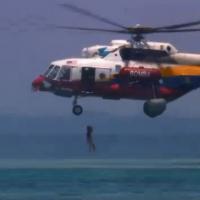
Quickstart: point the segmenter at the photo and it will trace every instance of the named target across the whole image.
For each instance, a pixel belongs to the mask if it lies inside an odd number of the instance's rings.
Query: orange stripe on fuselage
[[[166,77],[179,76],[200,76],[200,66],[172,66],[168,67],[162,67],[160,68],[162,77]]]

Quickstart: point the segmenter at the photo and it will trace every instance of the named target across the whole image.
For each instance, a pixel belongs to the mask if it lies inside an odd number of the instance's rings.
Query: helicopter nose
[[[35,79],[33,80],[32,85],[32,89],[33,91],[37,91],[40,90],[42,86],[45,79],[41,74],[40,76],[39,76]]]

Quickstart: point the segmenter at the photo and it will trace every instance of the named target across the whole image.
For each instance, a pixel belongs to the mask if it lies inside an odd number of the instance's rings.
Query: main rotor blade
[[[194,28],[192,29],[184,29],[172,30],[174,29],[170,30],[160,30],[153,33],[174,33],[189,32],[199,32],[200,30],[200,28],[195,28],[197,29]]]
[[[176,24],[167,26],[159,27],[154,28],[158,30],[165,29],[177,29],[182,28],[189,27],[193,26],[198,25],[200,24],[200,20],[197,20],[199,21],[195,21],[186,23]]]
[[[92,28],[81,27],[65,26],[56,26],[56,28],[63,29],[74,30],[89,31],[105,32],[117,33],[126,34],[130,34],[130,32],[125,30],[120,30],[108,29]]]
[[[111,25],[124,29],[126,29],[126,27],[113,21],[106,18],[93,13],[91,11],[81,8],[78,7],[72,4],[66,3],[62,3],[64,4],[59,4],[64,8],[72,11],[86,16],[97,20],[108,24]]]
[[[137,28],[133,28],[129,30],[118,30],[110,29],[92,28],[83,27],[65,26],[53,26],[56,28],[61,29],[74,30],[87,31],[104,32],[110,33],[125,34],[148,34],[165,33],[179,33],[184,32],[182,33],[193,32],[200,32],[200,28],[182,29],[174,29],[164,30],[146,29],[140,30]]]

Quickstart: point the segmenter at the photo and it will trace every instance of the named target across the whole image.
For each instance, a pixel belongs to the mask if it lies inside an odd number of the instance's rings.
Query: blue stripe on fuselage
[[[181,88],[184,89],[184,88],[187,89],[195,89],[199,87],[200,87],[200,76],[175,76],[177,77],[172,77],[162,78],[160,82],[161,84],[161,85],[172,88],[177,89]]]

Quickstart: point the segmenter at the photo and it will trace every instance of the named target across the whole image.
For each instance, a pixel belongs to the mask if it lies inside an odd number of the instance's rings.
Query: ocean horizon
[[[166,160],[162,159],[99,159],[91,158],[89,159],[76,159],[54,160],[39,160],[35,159],[29,160],[16,160],[12,159],[6,160],[0,160],[0,199],[5,200],[93,200],[153,200],[200,200],[200,159],[170,159]]]
[[[76,159],[78,158],[62,159],[0,159],[0,169],[5,169],[3,168],[12,169],[19,168],[23,169],[30,168],[42,168],[53,169],[53,168],[57,169],[80,168],[117,168],[128,169],[135,168],[148,169],[148,168],[152,169],[153,168],[158,169],[179,168],[183,168],[200,169],[200,159],[174,159],[176,158],[168,159],[142,159],[120,158],[117,159],[115,158],[97,158],[93,155],[89,158],[84,158]]]

